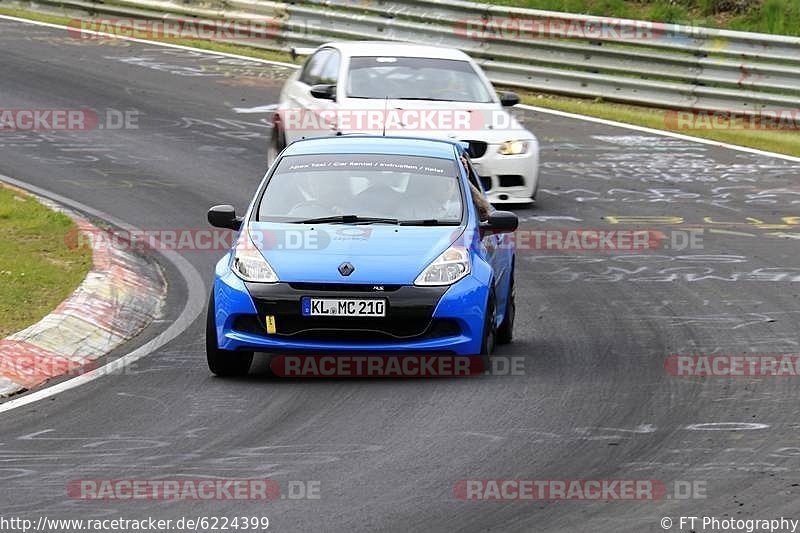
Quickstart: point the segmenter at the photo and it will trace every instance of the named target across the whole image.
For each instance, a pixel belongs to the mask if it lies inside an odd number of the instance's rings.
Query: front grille
[[[238,319],[234,327],[242,326],[242,331],[251,333],[266,334],[266,316],[274,316],[276,332],[269,336],[288,340],[326,340],[343,342],[400,341],[424,337],[429,334],[442,335],[454,331],[453,325],[439,324],[432,316],[437,304],[448,287],[422,287],[403,285],[382,285],[383,290],[376,290],[376,284],[306,283],[286,283],[268,284],[246,283],[257,312],[257,329],[251,319]],[[376,317],[302,316],[301,302],[304,297],[346,298],[359,297],[386,299],[386,317]]]
[[[266,335],[266,330],[265,326],[262,322],[256,315],[249,314],[247,315],[239,315],[235,317],[233,324],[233,329],[240,332],[259,335]]]
[[[397,340],[418,337],[424,333],[430,322],[430,316],[400,318],[376,317],[311,317],[301,316],[297,310],[292,313],[274,313],[277,331],[276,336],[307,340],[345,340],[355,336],[355,340],[366,340],[366,336],[371,337],[376,336],[384,340],[393,339]]]
[[[429,329],[426,333],[426,338],[440,338],[460,335],[462,332],[461,328],[457,321],[449,319],[434,319]]]
[[[456,321],[449,319],[421,319],[406,321],[402,324],[391,325],[386,319],[374,318],[312,317],[277,315],[276,319],[277,333],[272,336],[289,340],[355,342],[378,342],[417,339],[432,339],[460,335],[461,329]],[[235,318],[233,326],[235,330],[256,335],[267,335],[266,327],[261,317],[254,315],[240,315]]]
[[[492,186],[492,181],[490,176],[480,176],[480,180],[483,187],[484,191],[487,191],[491,190]]]
[[[469,152],[470,158],[475,159],[480,158],[484,156],[487,150],[488,145],[486,142],[473,140],[465,140],[461,141],[469,144]]]
[[[502,187],[507,187],[524,186],[524,178],[520,175],[498,175],[499,185]]]

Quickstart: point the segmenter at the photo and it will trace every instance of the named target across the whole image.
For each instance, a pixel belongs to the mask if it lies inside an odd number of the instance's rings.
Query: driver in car
[[[294,191],[296,198],[286,200],[286,205],[291,205],[287,215],[308,218],[324,216],[349,214],[352,210],[351,202],[352,196],[348,187],[343,187],[337,179],[325,172],[313,172],[304,176],[304,179],[298,180]]]

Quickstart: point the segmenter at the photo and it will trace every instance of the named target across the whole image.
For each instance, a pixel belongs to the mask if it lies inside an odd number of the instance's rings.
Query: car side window
[[[339,74],[340,62],[340,55],[338,51],[332,50],[330,56],[324,64],[318,81],[316,83],[329,85],[333,85],[337,84]]]
[[[313,85],[322,83],[321,78],[323,70],[327,61],[331,56],[331,54],[335,52],[328,47],[318,51],[307,60],[300,77],[300,81],[308,85]]]

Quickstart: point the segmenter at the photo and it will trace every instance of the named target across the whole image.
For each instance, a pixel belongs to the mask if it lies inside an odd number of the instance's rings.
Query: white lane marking
[[[693,424],[686,427],[687,430],[700,431],[735,431],[758,430],[770,428],[768,424],[756,423],[721,422],[716,423],[705,423]]]
[[[517,104],[518,108],[589,122],[659,135],[722,148],[796,162],[800,162],[800,157],[791,156],[783,154],[755,149],[673,132],[628,124],[610,120],[556,110],[525,104]],[[115,35],[89,30],[80,30],[88,34],[106,36],[145,44],[205,53],[210,55],[247,60],[266,64],[298,69],[301,65],[229,53],[208,50],[186,46]],[[60,29],[75,30],[66,26],[5,15],[0,15],[0,19],[7,20]]]
[[[530,221],[545,222],[555,220],[562,220],[567,221],[582,222],[582,219],[571,216],[540,216],[531,216],[524,219]]]
[[[585,433],[596,430],[601,431],[630,433],[641,434],[648,434],[656,431],[656,427],[652,424],[641,424],[631,429],[620,428],[602,427],[591,428],[593,427],[575,428],[575,431],[581,433]]]
[[[791,458],[800,456],[800,448],[794,447],[784,447],[776,450],[772,453],[769,454],[769,456],[774,457],[784,457]]]
[[[104,365],[79,376],[57,384],[0,404],[0,413],[6,412],[27,405],[88,383],[103,376],[122,372],[126,366],[146,356],[181,335],[195,320],[205,308],[205,285],[199,273],[188,261],[175,251],[165,250],[160,253],[174,265],[184,279],[187,286],[188,295],[185,305],[177,319],[168,328],[152,339],[135,350]],[[135,231],[135,227],[105,213],[60,195],[0,174],[0,180],[80,211],[92,215],[124,230]]]
[[[233,108],[233,112],[240,114],[248,114],[269,113],[278,108],[278,104],[269,104],[271,105],[266,105],[249,108]]]

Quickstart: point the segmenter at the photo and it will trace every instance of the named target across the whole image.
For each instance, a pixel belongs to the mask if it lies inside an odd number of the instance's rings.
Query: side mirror
[[[510,107],[516,105],[520,102],[520,98],[516,93],[512,92],[505,92],[500,94],[500,102],[502,107]]]
[[[213,227],[237,230],[241,229],[242,218],[236,216],[235,209],[232,205],[218,205],[209,209],[207,216],[209,222]]]
[[[312,97],[319,99],[325,99],[335,101],[336,99],[336,85],[315,85],[310,87],[310,93]]]
[[[509,233],[514,231],[518,228],[519,222],[517,215],[508,211],[495,211],[490,214],[488,221],[481,224],[481,230],[488,233]]]

